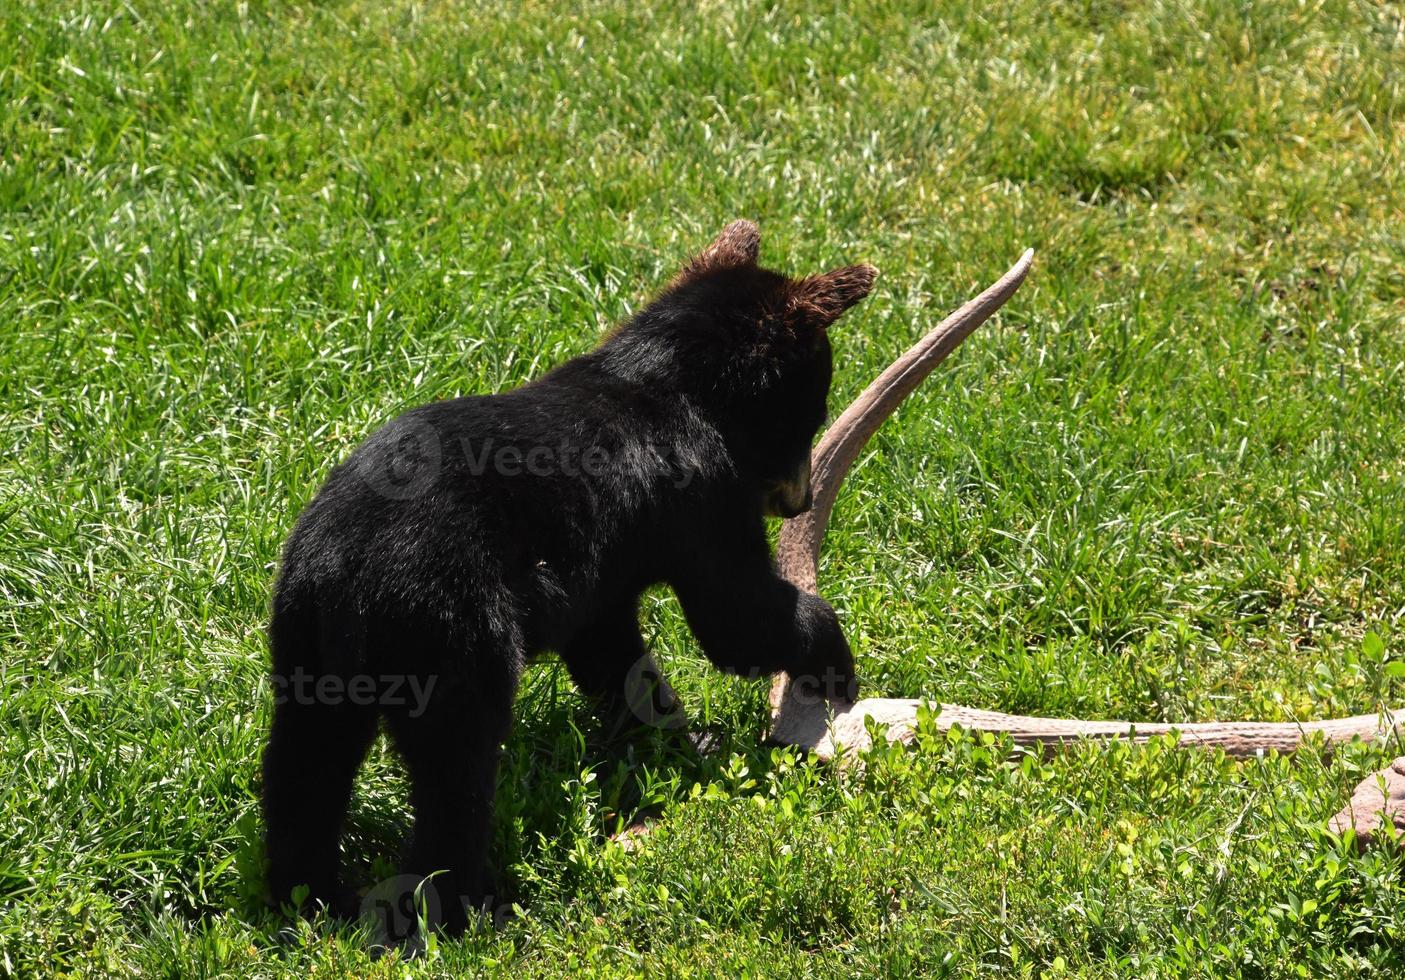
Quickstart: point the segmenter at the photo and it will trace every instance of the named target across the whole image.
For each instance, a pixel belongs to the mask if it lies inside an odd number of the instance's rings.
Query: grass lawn
[[[412,404],[513,386],[590,347],[731,217],[759,220],[765,261],[807,273],[866,258],[884,271],[873,296],[835,330],[837,408],[937,319],[1033,245],[1038,263],[1025,289],[884,427],[845,485],[820,575],[856,647],[867,694],[930,697],[1019,712],[1168,720],[1325,718],[1405,702],[1405,31],[1400,5],[1369,0],[989,3],[722,4],[646,9],[615,0],[566,13],[547,3],[0,0],[0,975],[582,975],[1014,974],[1311,976],[1405,969],[1403,860],[1386,848],[1361,855],[1322,829],[1356,780],[1402,750],[1366,746],[1240,763],[1162,745],[1089,747],[1041,760],[989,740],[931,735],[843,774],[762,746],[766,687],[707,670],[669,593],[647,599],[644,631],[700,725],[719,733],[724,750],[701,760],[658,741],[606,761],[582,734],[588,714],[554,659],[529,670],[502,772],[497,847],[510,914],[499,929],[372,962],[362,938],[317,922],[290,935],[262,906],[257,761],[270,709],[263,627],[280,542],[328,469],[381,421]],[[363,886],[393,873],[406,789],[390,749],[378,744],[360,780],[345,854]],[[639,812],[666,816],[638,851],[609,840]]]

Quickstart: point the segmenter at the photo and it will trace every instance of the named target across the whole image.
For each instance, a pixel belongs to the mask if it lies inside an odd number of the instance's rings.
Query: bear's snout
[[[785,518],[792,518],[810,510],[813,503],[813,497],[810,484],[810,469],[807,461],[791,479],[773,482],[767,489],[765,497],[765,509],[768,514]]]

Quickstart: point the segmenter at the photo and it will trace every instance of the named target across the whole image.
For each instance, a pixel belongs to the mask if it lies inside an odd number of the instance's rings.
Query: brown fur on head
[[[869,264],[858,264],[799,279],[783,279],[773,285],[771,299],[779,300],[779,318],[791,327],[826,328],[869,294],[878,272]],[[768,274],[757,265],[760,246],[760,232],[755,223],[740,218],[726,225],[713,241],[685,264],[669,287],[676,288],[716,274],[730,272],[743,273],[749,269]]]
[[[759,257],[760,237],[759,229],[753,222],[742,219],[729,223],[708,246],[686,263],[674,281],[674,285],[720,270],[754,265]]]
[[[877,270],[866,263],[834,270],[824,274],[795,281],[787,292],[785,317],[788,322],[806,324],[826,328],[835,321],[846,311],[867,296],[877,275]]]

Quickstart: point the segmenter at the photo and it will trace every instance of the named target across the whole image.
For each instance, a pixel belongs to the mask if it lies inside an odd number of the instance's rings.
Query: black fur
[[[826,327],[868,292],[874,273],[865,265],[799,281],[756,267],[756,228],[738,221],[690,264],[659,298],[594,349],[515,391],[435,403],[407,412],[375,433],[338,468],[302,514],[286,546],[270,627],[276,707],[263,764],[270,888],[277,902],[305,883],[315,899],[336,904],[338,836],[355,773],[382,717],[409,770],[415,824],[406,872],[436,877],[439,894],[479,901],[489,892],[486,852],[499,746],[508,732],[514,690],[525,662],[543,650],[556,650],[581,689],[612,713],[627,711],[631,670],[650,663],[635,617],[640,591],[660,581],[673,587],[703,652],[724,671],[757,675],[783,670],[819,677],[829,695],[854,696],[853,660],[832,608],[819,597],[800,592],[774,572],[763,521],[777,489],[807,470],[811,443],[824,418],[832,363]],[[444,902],[447,926],[463,926],[460,903]]]

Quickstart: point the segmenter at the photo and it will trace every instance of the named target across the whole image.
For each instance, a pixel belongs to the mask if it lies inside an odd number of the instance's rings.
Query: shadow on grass
[[[491,854],[496,885],[493,902],[499,926],[512,907],[567,896],[580,881],[571,857],[579,848],[596,849],[624,829],[661,816],[671,801],[685,798],[689,787],[719,779],[738,754],[752,774],[763,774],[771,769],[773,746],[765,741],[761,719],[725,718],[672,730],[641,725],[612,734],[577,695],[559,696],[548,673],[545,682],[519,699],[518,716],[500,759]],[[396,875],[412,831],[407,784],[398,755],[381,739],[373,750],[359,780],[342,834],[343,880],[359,899]],[[265,904],[263,824],[251,816],[240,823],[243,837],[236,860],[240,881],[238,907],[206,909],[192,918],[203,919],[235,911],[264,934],[270,948],[285,948],[297,931],[284,911]],[[355,922],[318,917],[313,924],[314,934],[362,940]]]

